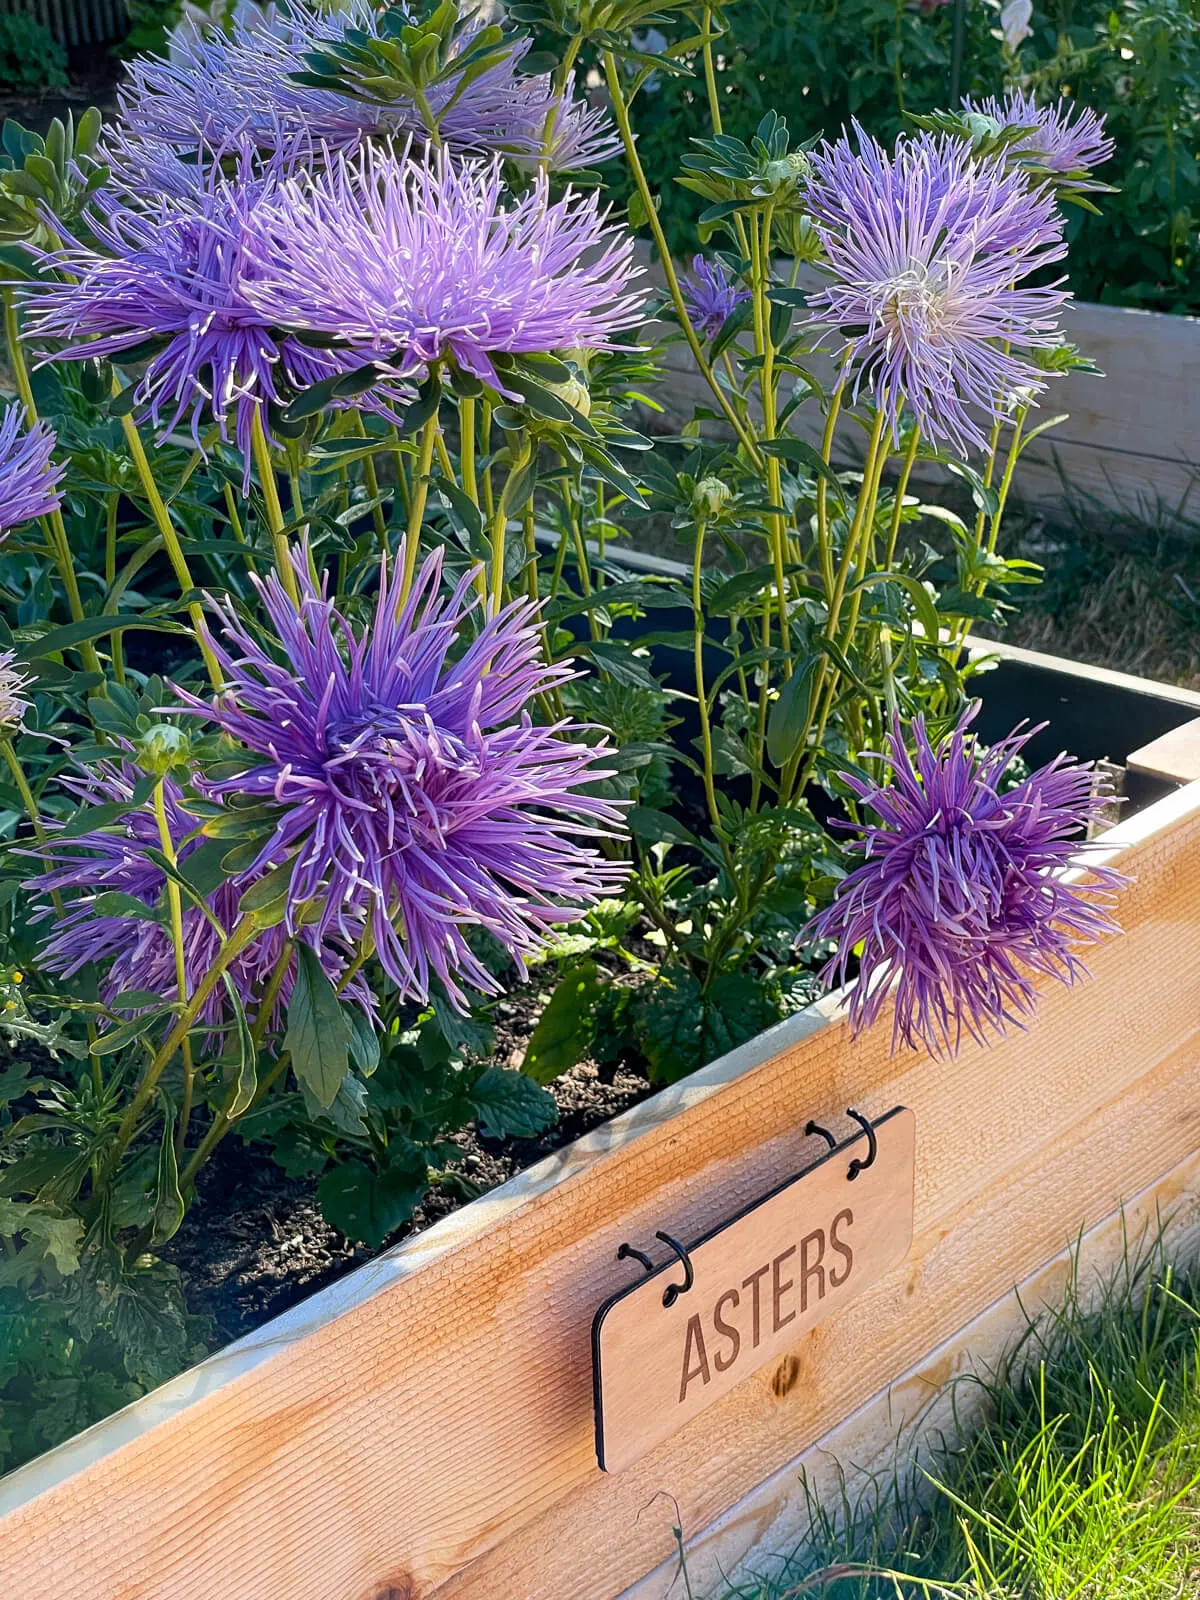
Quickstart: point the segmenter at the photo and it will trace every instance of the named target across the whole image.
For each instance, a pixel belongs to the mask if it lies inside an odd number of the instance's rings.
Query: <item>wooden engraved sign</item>
[[[687,1289],[685,1263],[675,1257],[611,1298],[597,1311],[592,1330],[597,1453],[602,1470],[617,1471],[638,1459],[751,1374],[786,1351],[815,1326],[904,1257],[912,1239],[915,1132],[913,1112],[897,1107],[874,1124],[876,1156],[867,1166],[871,1139],[865,1131],[832,1149],[816,1163],[685,1249],[695,1279]]]

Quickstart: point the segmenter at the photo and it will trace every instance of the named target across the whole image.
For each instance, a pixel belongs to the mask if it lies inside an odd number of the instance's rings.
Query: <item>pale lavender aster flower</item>
[[[1085,882],[1065,874],[1080,859],[1087,825],[1105,804],[1093,768],[1060,757],[1004,790],[1004,775],[1036,729],[1020,731],[985,750],[968,729],[979,707],[976,701],[935,749],[919,715],[911,728],[915,754],[909,755],[899,720],[894,721],[885,757],[891,780],[877,785],[846,773],[843,780],[879,821],[861,828],[863,863],[840,883],[835,899],[800,935],[804,941],[835,939],[838,948],[821,973],[826,982],[845,983],[857,952],[858,978],[848,1004],[855,1033],[873,1024],[894,988],[893,1043],[925,1044],[934,1055],[956,1051],[965,1033],[981,1042],[1033,1013],[1038,998],[1033,977],[1040,973],[1070,984],[1086,972],[1074,950],[1119,930],[1107,911],[1113,895],[1127,880],[1111,869],[1093,865]]]
[[[23,431],[24,412],[20,406],[12,405],[0,417],[0,537],[19,525],[49,514],[60,507],[62,497],[58,487],[65,468],[53,461],[53,452],[57,443],[56,434],[41,421]]]
[[[1023,159],[1036,169],[1070,181],[1070,187],[1078,193],[1108,187],[1088,180],[1090,171],[1110,158],[1116,145],[1104,132],[1104,116],[1062,98],[1049,105],[1039,104],[1032,93],[1011,88],[1002,99],[996,97],[974,100],[964,97],[963,106],[967,111],[988,116],[1002,127],[1022,127],[1032,130],[1008,147],[1005,156]]]
[[[637,273],[632,235],[608,221],[595,193],[568,192],[552,202],[545,174],[539,172],[525,195],[515,198],[505,190],[500,161],[455,163],[442,152],[429,152],[420,160],[376,147],[351,158],[336,157],[322,173],[293,176],[259,209],[247,248],[255,258],[255,279],[245,290],[261,315],[280,327],[325,335],[384,352],[400,374],[416,373],[442,358],[502,389],[492,355],[609,347],[613,333],[638,321],[642,296],[629,288]]]
[[[1057,315],[1070,296],[1058,287],[1021,287],[1022,279],[1064,256],[1063,223],[1049,186],[1031,187],[1024,174],[995,160],[977,161],[960,140],[926,134],[900,139],[892,156],[856,126],[857,152],[846,136],[814,153],[808,200],[823,247],[831,284],[810,297],[811,323],[842,333],[841,363],[855,399],[865,389],[896,431],[902,406],[908,405],[926,435],[965,452],[986,442],[977,417],[1002,418],[1016,397],[1027,403],[1045,387],[1045,376],[1029,357],[1030,352],[1058,344]]]
[[[16,666],[16,653],[13,649],[0,652],[0,736],[9,737],[20,728],[31,705],[30,701],[24,697],[24,691],[29,688],[33,680]]]
[[[65,916],[45,909],[49,935],[38,959],[46,970],[68,980],[93,962],[102,969],[100,995],[108,1005],[126,992],[147,991],[171,1000],[178,997],[171,929],[162,922],[115,916],[97,908],[99,897],[110,891],[125,893],[151,908],[161,904],[167,878],[146,852],[161,847],[157,821],[149,805],[131,810],[121,824],[65,839],[54,838],[55,822],[43,823],[51,838],[35,852],[53,864],[53,870],[28,882],[27,889],[43,896],[57,889],[66,901]],[[261,931],[229,967],[230,976],[251,1018],[290,935],[278,926]],[[64,779],[84,806],[130,802],[143,773],[125,759],[100,764],[78,779]],[[199,909],[184,899],[182,919],[188,993],[192,994],[215,963],[221,936]],[[164,807],[172,840],[182,864],[205,841],[193,838],[201,820],[187,809],[182,789],[170,775],[164,779]],[[298,935],[317,949],[323,968],[335,982],[345,970],[355,944],[353,914],[343,922],[347,942],[307,927]],[[210,910],[227,933],[236,925],[240,895],[266,870],[265,864],[223,881],[209,899]],[[221,983],[204,1004],[199,1019],[214,1028],[231,1019],[227,991]],[[271,1025],[279,1024],[295,982],[294,959],[284,976]],[[374,1001],[361,981],[352,982],[345,991],[370,1014]]]
[[[258,759],[244,773],[207,785],[210,795],[254,800],[277,808],[278,820],[256,867],[299,853],[289,890],[289,926],[304,926],[322,941],[366,918],[381,965],[405,997],[424,1001],[436,975],[456,1004],[463,1003],[461,982],[493,994],[500,986],[468,942],[471,929],[490,932],[517,962],[546,945],[551,927],[581,917],[590,903],[612,893],[626,872],[596,848],[621,820],[617,806],[586,791],[606,773],[607,745],[588,746],[572,723],[534,726],[525,708],[532,698],[571,675],[542,661],[535,610],[518,602],[487,621],[457,660],[452,653],[475,597],[471,573],[448,595],[441,594],[441,553],[428,557],[401,609],[384,561],[373,620],[356,631],[309,576],[306,551],[294,559],[302,603],[296,611],[276,575],[256,585],[276,636],[269,651],[228,606],[218,606],[224,643],[212,642],[226,686],[211,705],[181,691],[181,698]]]
[[[312,349],[294,339],[276,337],[246,293],[254,270],[244,248],[256,215],[280,181],[277,168],[250,175],[248,152],[243,148],[235,174],[224,173],[219,154],[202,150],[196,155],[204,173],[192,191],[147,198],[115,187],[99,190],[87,215],[89,243],[69,242],[63,250],[43,253],[39,261],[51,274],[23,283],[18,291],[29,312],[29,333],[38,340],[63,341],[55,359],[88,359],[138,350],[142,368],[134,389],[135,418],[150,421],[165,434],[186,421],[198,446],[201,422],[210,414],[226,439],[232,434],[249,467],[253,416],[269,402],[282,402],[321,379],[365,364],[370,357]]]
[[[246,134],[267,150],[280,138],[305,133],[315,144],[353,150],[366,138],[430,137],[431,132],[417,103],[406,98],[377,101],[295,83],[294,75],[311,70],[306,56],[338,46],[350,29],[378,37],[383,13],[365,0],[326,13],[300,2],[265,14],[236,16],[225,30],[186,23],[177,30],[170,57],[140,57],[130,62],[119,100],[122,119],[131,131],[186,148],[200,140],[216,144]],[[550,108],[556,108],[556,127],[550,153],[551,164],[562,168],[592,165],[607,159],[620,147],[606,115],[575,96],[572,84],[559,96],[549,74],[523,74],[518,68],[532,41],[516,39],[510,51],[465,86],[455,74],[429,89],[426,99],[441,138],[456,151],[541,155],[543,131]],[[468,61],[480,28],[468,24],[455,42],[454,56]]]
[[[692,273],[681,278],[681,286],[695,329],[706,340],[714,338],[731,314],[751,297],[749,292],[732,281],[719,258],[709,262],[702,254],[696,254],[692,261]]]

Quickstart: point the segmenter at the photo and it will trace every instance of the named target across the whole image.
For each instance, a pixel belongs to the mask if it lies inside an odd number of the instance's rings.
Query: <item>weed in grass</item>
[[[808,1489],[809,1526],[801,1549],[776,1576],[730,1590],[729,1600],[798,1600],[809,1595],[851,1600],[1171,1600],[1200,1592],[1200,1270],[1173,1271],[1159,1235],[1140,1245],[1128,1245],[1117,1268],[1101,1285],[1086,1284],[1076,1270],[1061,1305],[1038,1316],[991,1373],[957,1381],[952,1425],[924,1471],[911,1449],[898,1448],[895,1473],[842,1484],[835,1504],[823,1503]]]

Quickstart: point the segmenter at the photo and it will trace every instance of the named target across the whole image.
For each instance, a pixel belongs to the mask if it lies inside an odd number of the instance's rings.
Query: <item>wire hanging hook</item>
[[[624,1241],[618,1248],[616,1254],[618,1260],[631,1259],[637,1260],[647,1272],[651,1273],[655,1270],[651,1258],[644,1252]]]
[[[811,1120],[805,1126],[805,1137],[819,1135],[825,1140],[831,1150],[836,1148],[838,1140],[829,1130]]]
[[[859,1124],[868,1139],[868,1153],[865,1160],[857,1158],[852,1160],[847,1172],[847,1179],[852,1182],[860,1173],[874,1164],[877,1154],[877,1139],[874,1126],[868,1118],[853,1108],[847,1108],[847,1114]]]
[[[668,1285],[664,1292],[662,1302],[665,1308],[671,1306],[680,1295],[689,1291],[694,1283],[694,1269],[688,1252],[675,1238],[662,1231],[657,1231],[655,1236],[669,1246],[679,1259],[684,1268],[685,1278],[684,1283]]]

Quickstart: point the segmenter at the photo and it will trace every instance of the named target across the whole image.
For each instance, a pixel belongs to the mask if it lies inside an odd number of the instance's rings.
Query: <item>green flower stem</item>
[[[994,421],[990,434],[987,458],[982,480],[985,487],[990,487],[993,480],[998,457],[999,441],[1002,429],[1002,421],[998,416]],[[986,523],[986,512],[981,506],[977,512],[975,528],[975,538],[977,547],[982,547]]]
[[[768,206],[762,218],[762,231],[760,236],[757,217],[750,218],[751,261],[754,290],[754,319],[756,350],[762,361],[759,382],[763,413],[763,436],[766,441],[774,440],[776,432],[777,403],[774,370],[775,349],[770,330],[770,306],[768,298],[770,275],[770,244],[773,208]],[[786,652],[790,649],[790,631],[785,570],[786,518],[779,513],[770,516],[772,558],[774,567],[781,645]],[[779,507],[782,497],[781,464],[777,456],[767,455],[766,462],[768,502]]]
[[[261,408],[256,406],[253,413],[252,428],[252,451],[264,499],[276,570],[284,589],[298,612],[300,608],[300,598],[297,578],[290,559],[287,539],[284,529],[286,525],[280,500],[269,446],[262,423]]]
[[[705,356],[697,334],[692,326],[670,251],[636,147],[617,63],[611,51],[604,51],[604,68],[614,112],[630,169],[633,175],[660,258],[675,312],[694,359],[741,444],[755,465],[761,468],[762,458],[753,435],[737,415]]]
[[[436,411],[425,423],[420,434],[416,470],[409,507],[405,540],[403,573],[396,605],[397,615],[402,611],[410,595],[415,574],[433,457],[439,430],[438,417]]]
[[[256,1052],[262,1047],[274,1008],[295,953],[295,941],[289,938],[284,943],[259,1002],[251,1034],[253,1045]]]
[[[508,513],[507,503],[509,488],[528,463],[532,454],[532,446],[527,436],[523,435],[519,451],[509,471],[497,504],[491,527],[491,560],[488,597],[489,615],[496,616],[503,605],[503,599]]]
[[[825,477],[820,477],[817,487],[817,538],[819,559],[827,596],[831,596],[835,585],[832,544],[830,538],[828,511],[828,486]],[[845,382],[844,378],[833,391],[822,437],[821,455],[826,465],[831,465],[832,444],[844,394]]]
[[[695,687],[700,721],[704,785],[710,819],[717,837],[721,838],[721,821],[715,793],[712,738],[703,663],[704,615],[701,586],[703,549],[706,527],[705,521],[701,518],[697,523],[692,572],[693,648]]]
[[[237,508],[236,499],[231,483],[227,480],[222,484],[227,517],[232,531],[237,542],[244,547],[246,564],[250,572],[257,575],[257,566],[252,552],[248,544]]]
[[[372,454],[368,453],[363,458],[363,479],[372,508],[373,527],[381,550],[387,549],[387,524],[380,502],[380,488],[374,461]],[[365,440],[369,437],[361,415],[356,409],[351,412],[354,435]]]
[[[194,593],[195,585],[171,518],[157,486],[137,428],[127,413],[121,418],[122,430],[153,520],[171,564],[182,594]],[[222,686],[221,672],[207,640],[201,606],[194,598],[186,604],[211,683],[218,691]],[[119,386],[114,376],[114,392],[118,392]]]
[[[177,993],[181,1002],[186,1003],[187,977],[183,930],[182,903],[180,888],[173,878],[167,877],[166,890],[171,922]],[[194,1064],[189,1036],[182,1040],[183,1092],[175,1140],[177,1161],[184,1151],[192,1106],[194,1083]],[[153,806],[162,852],[172,866],[176,865],[176,855],[165,808],[164,781],[161,777],[153,792]]]
[[[905,452],[895,490],[895,500],[882,570],[891,572],[903,518],[903,507],[910,477],[920,444],[920,428],[914,423],[909,444]]]
[[[127,1108],[110,1150],[103,1177],[106,1182],[115,1173],[126,1148],[136,1133],[140,1117],[151,1099],[163,1072],[188,1036],[206,1002],[222,979],[222,975],[259,932],[258,919],[252,914],[241,919],[224,942],[212,965],[204,975],[167,1038],[152,1059]]]
[[[469,397],[462,397],[458,403],[460,442],[460,469],[463,491],[477,509],[480,504],[476,467],[476,400]]]
[[[34,426],[39,418],[21,342],[15,299],[11,288],[6,287],[0,292],[3,302],[5,332],[14,379],[27,426]],[[69,541],[60,510],[56,510],[40,520],[52,556],[59,571],[72,620],[83,621],[84,613]],[[89,641],[80,645],[79,654],[86,672],[104,675],[94,644]]]
[[[238,1120],[232,1114],[232,1107],[237,1091],[236,1083],[222,1108],[213,1121],[180,1173],[180,1191],[185,1195],[194,1184],[197,1173]],[[284,1050],[258,1085],[249,1110],[254,1109],[286,1071],[291,1062],[290,1051]]]
[[[105,498],[105,571],[106,593],[111,593],[116,581],[116,573],[119,491],[114,491]],[[123,653],[123,630],[114,629],[110,635],[110,653],[114,675],[118,684],[124,685],[126,680]]]
[[[49,839],[42,824],[38,805],[10,737],[0,737],[0,747],[24,806],[38,844],[44,846]],[[51,899],[56,913],[60,919],[65,915],[65,907],[58,890],[52,890]],[[42,857],[42,871],[49,874],[53,869],[52,862]]]
[[[561,98],[571,71],[574,66],[585,35],[580,31],[568,40],[561,61],[555,71],[555,87],[557,92],[547,112],[541,136],[542,152],[539,165],[543,173],[548,172],[553,138],[561,106]]]
[[[711,124],[714,134],[720,137],[723,133],[723,122],[716,82],[715,67],[712,48],[714,36],[712,31],[713,13],[711,6],[705,6],[702,15],[703,44],[702,48],[706,91]],[[744,220],[739,211],[733,214],[733,223],[743,258],[750,255]]]
[[[1013,433],[999,490],[997,508],[991,519],[987,548],[988,554],[994,554],[996,550],[1001,524],[1016,465],[1023,447],[1022,437],[1024,424],[1028,414],[1028,406],[1018,408],[1015,415]]]

